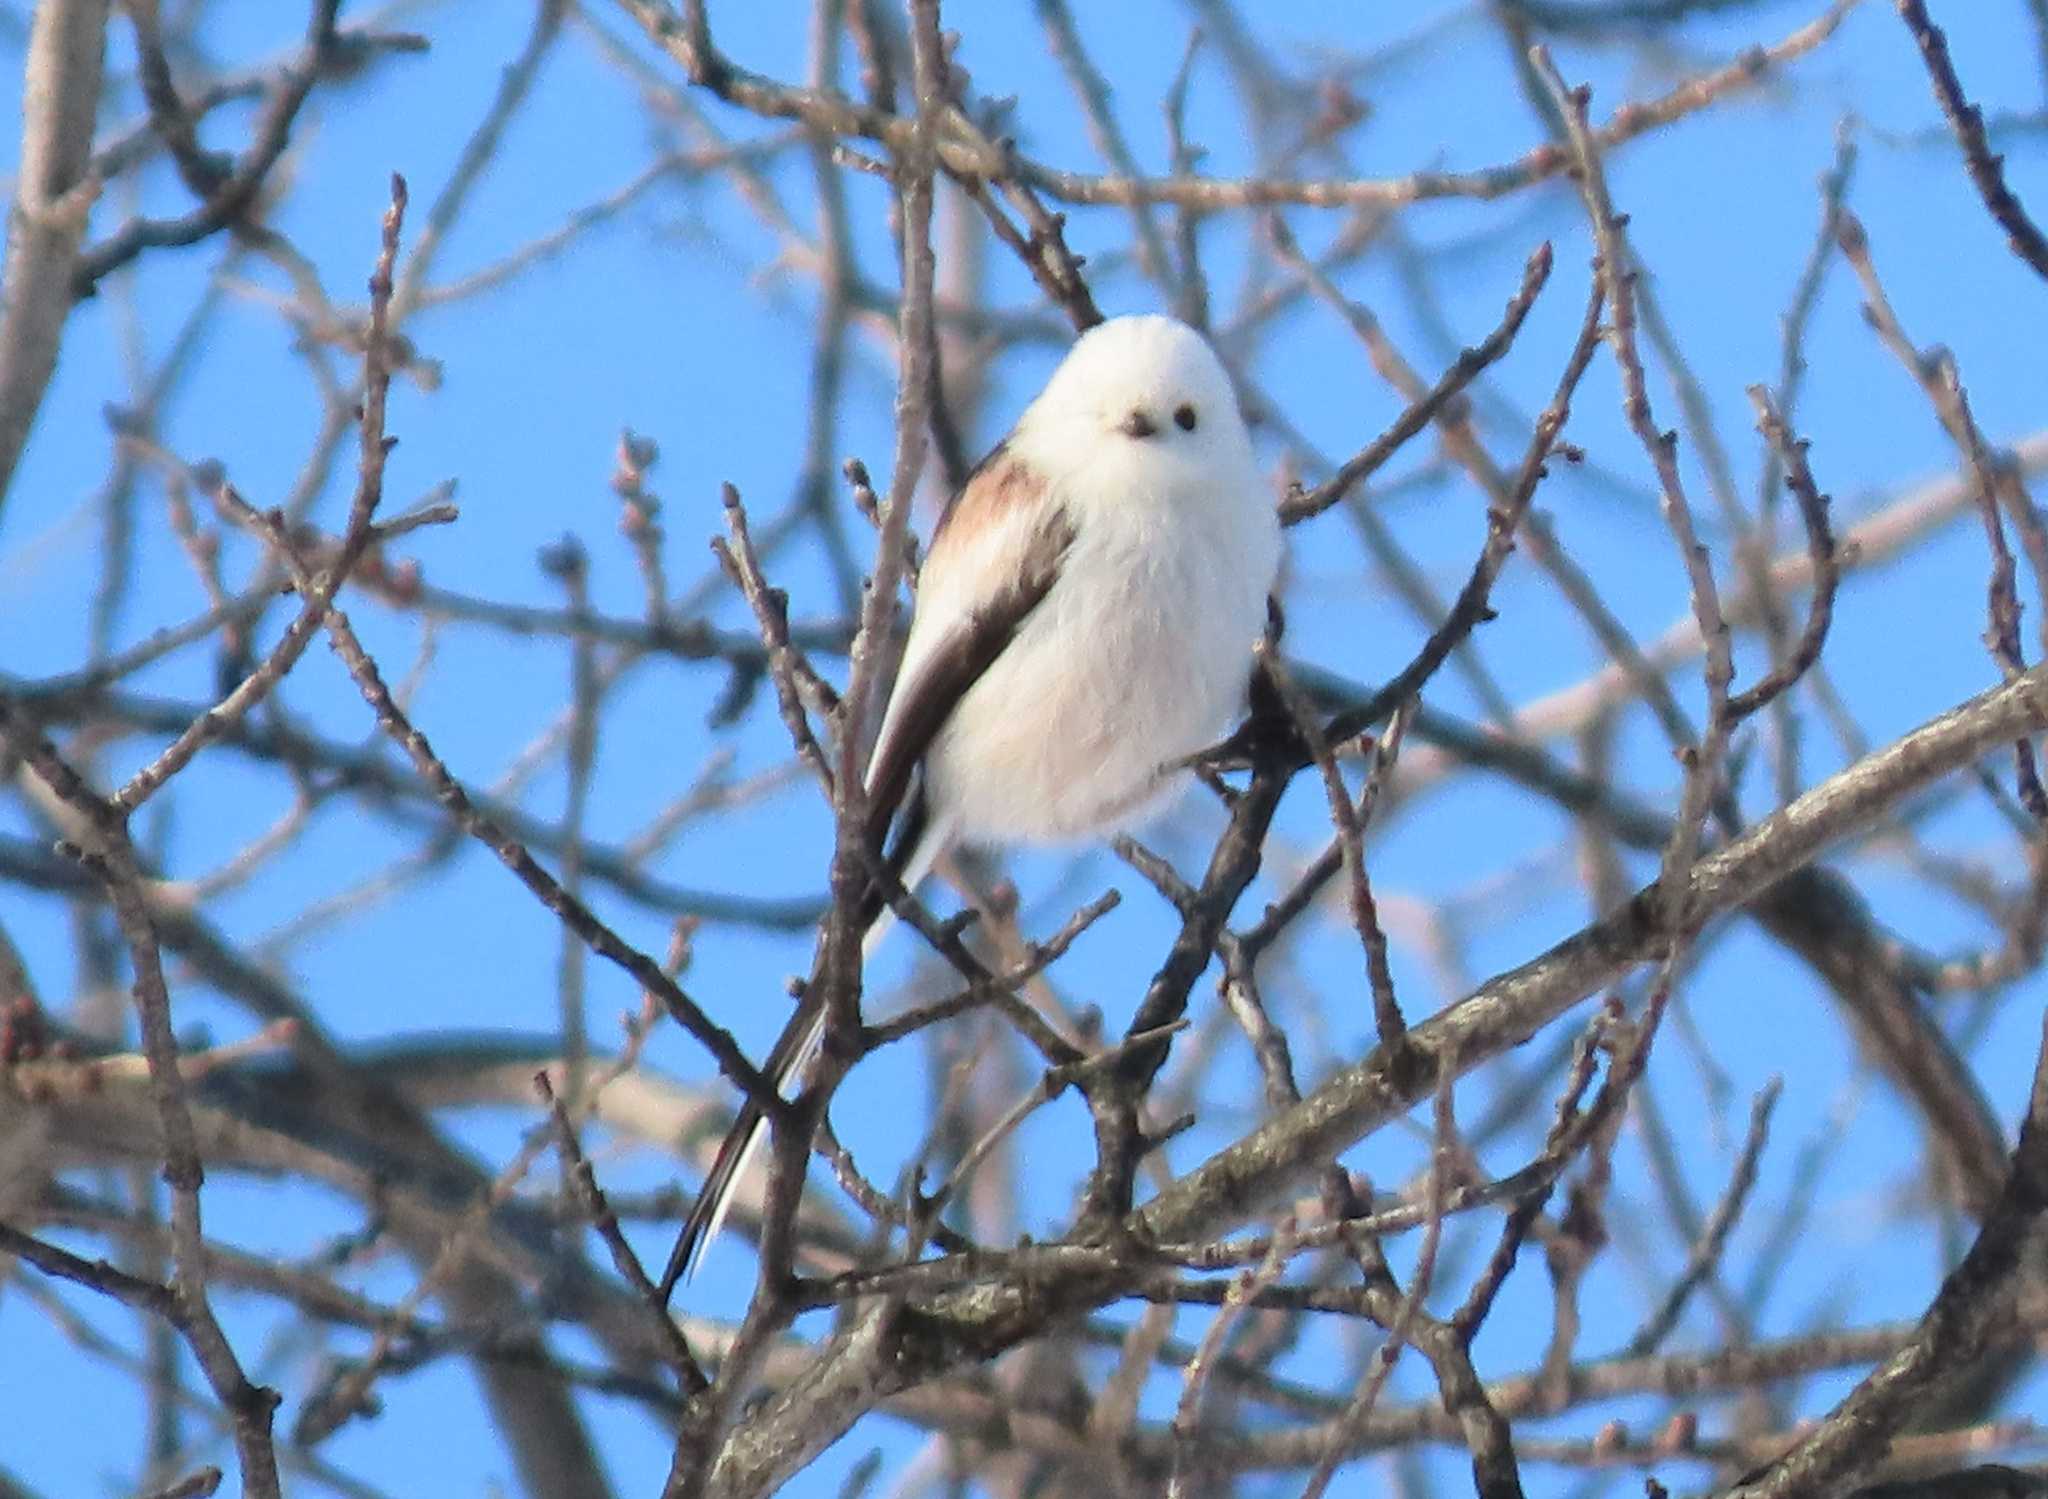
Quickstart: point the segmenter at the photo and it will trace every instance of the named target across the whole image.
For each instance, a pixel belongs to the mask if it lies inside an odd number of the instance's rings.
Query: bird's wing
[[[999,447],[975,469],[942,516],[927,553],[910,634],[867,771],[871,831],[878,840],[906,796],[913,773],[956,705],[997,659],[1057,581],[1075,530],[1071,519],[1049,493],[1046,479],[1005,447]]]
[[[928,550],[910,634],[869,765],[870,836],[877,847],[907,795],[915,769],[957,703],[999,656],[1055,584],[1075,529],[1049,494],[1043,477],[1000,445],[975,469],[942,516]],[[716,1237],[768,1132],[761,1109],[749,1099],[725,1138],[674,1247],[658,1290],[665,1303],[679,1279],[693,1277],[704,1253]],[[782,1091],[798,1080],[816,1055],[823,1032],[824,1008],[810,995],[776,1041],[763,1068]],[[951,835],[945,819],[929,820],[921,795],[907,812],[890,865],[906,888],[916,885]],[[876,898],[864,950],[886,929],[889,909]]]

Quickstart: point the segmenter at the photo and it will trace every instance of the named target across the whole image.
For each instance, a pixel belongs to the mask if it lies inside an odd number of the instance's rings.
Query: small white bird
[[[1170,790],[1176,765],[1215,740],[1242,704],[1280,555],[1279,525],[1228,376],[1202,335],[1167,316],[1131,316],[1110,320],[1083,334],[1008,436],[976,468],[941,516],[926,553],[903,659],[865,775],[877,843],[901,805],[888,866],[912,889],[950,846],[1058,843],[1137,823]],[[767,1130],[758,1109],[747,1106],[724,1141],[676,1244],[661,1289],[696,1270]],[[770,1053],[765,1070],[783,1088],[802,1078],[823,1036],[823,1006],[803,1003]],[[868,929],[867,951],[889,924],[882,918]]]

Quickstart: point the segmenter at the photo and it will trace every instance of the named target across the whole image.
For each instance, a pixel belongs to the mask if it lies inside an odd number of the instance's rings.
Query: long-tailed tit
[[[1077,840],[1138,821],[1170,791],[1176,765],[1211,742],[1242,704],[1280,555],[1279,524],[1227,374],[1201,335],[1169,317],[1135,316],[1106,321],[1081,337],[1007,437],[977,466],[940,518],[926,554],[905,651],[865,775],[877,841],[901,805],[886,865],[911,889],[953,844],[1038,844]],[[748,1104],[724,1141],[673,1251],[661,1291],[698,1267],[767,1131],[760,1110]],[[799,1080],[816,1054],[825,1024],[821,999],[806,997],[770,1053],[764,1070],[781,1088]],[[868,928],[867,951],[887,926],[886,907],[870,901],[880,917]]]

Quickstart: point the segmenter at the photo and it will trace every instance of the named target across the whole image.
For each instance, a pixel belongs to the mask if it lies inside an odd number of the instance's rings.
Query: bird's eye
[[[1142,409],[1134,409],[1120,425],[1123,432],[1130,437],[1142,439],[1155,435],[1158,429],[1152,418]]]
[[[1198,425],[1198,415],[1192,404],[1183,404],[1177,408],[1174,414],[1174,419],[1180,430],[1192,432]]]

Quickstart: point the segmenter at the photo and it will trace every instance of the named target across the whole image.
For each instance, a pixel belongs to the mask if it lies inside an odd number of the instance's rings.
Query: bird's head
[[[1113,318],[1088,331],[1075,343],[1019,427],[1065,447],[1103,443],[1128,446],[1166,458],[1199,464],[1249,461],[1249,440],[1229,376],[1202,334],[1174,319],[1156,314]]]

